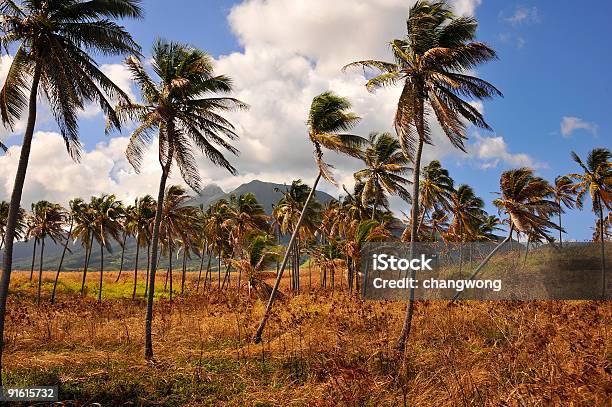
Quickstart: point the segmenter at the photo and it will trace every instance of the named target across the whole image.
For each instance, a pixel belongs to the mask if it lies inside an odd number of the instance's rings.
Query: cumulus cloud
[[[587,122],[580,118],[572,116],[564,116],[561,121],[560,126],[561,135],[566,138],[571,136],[575,131],[581,129],[594,135],[598,134],[597,133],[598,127],[596,123]]]
[[[364,118],[354,132],[365,136],[372,131],[392,131],[392,121],[400,89],[394,88],[371,94],[364,89],[365,79],[363,72],[341,73],[340,68],[347,63],[364,58],[389,58],[388,41],[404,35],[405,21],[410,3],[403,0],[352,0],[293,2],[281,0],[248,0],[232,8],[228,17],[229,24],[242,45],[242,51],[220,56],[215,62],[216,72],[231,76],[235,85],[234,96],[250,104],[251,110],[230,113],[229,117],[241,137],[235,146],[242,152],[239,157],[227,156],[239,170],[239,176],[231,178],[225,170],[214,167],[202,157],[199,166],[204,183],[213,182],[228,190],[256,178],[268,181],[285,182],[299,177],[310,183],[316,174],[312,157],[312,148],[306,134],[306,117],[312,97],[330,88],[353,102],[353,110]],[[130,200],[139,195],[156,192],[160,172],[154,144],[145,156],[141,173],[137,175],[123,157],[128,137],[115,137],[84,153],[81,164],[74,164],[68,157],[61,139],[56,133],[39,133],[35,137],[24,197],[24,203],[43,198],[62,202],[75,196],[86,196],[103,192],[116,193],[121,199]],[[8,197],[20,148],[15,145],[8,156],[0,157],[0,194]],[[424,153],[424,162],[456,153],[437,124],[432,124],[432,135],[435,147],[428,146]],[[351,187],[353,173],[361,164],[353,159],[325,153],[336,169],[336,178]],[[128,71],[120,63],[102,66],[103,71],[133,97]],[[522,154],[509,154],[507,146],[500,137],[503,147],[497,155],[490,155],[487,145],[476,149],[481,159],[491,162],[497,159],[507,162],[521,160]],[[482,0],[457,0],[452,2],[457,14],[472,15]],[[341,191],[324,182],[322,188],[336,196]],[[99,117],[98,109],[89,106],[86,115]],[[170,183],[182,183],[176,170]],[[483,139],[480,144],[491,144],[491,140]],[[482,103],[474,103],[479,110],[483,109]],[[528,157],[522,157],[523,162],[531,162]]]
[[[481,160],[478,167],[485,169],[496,168],[501,163],[509,166],[539,168],[544,167],[547,165],[536,161],[528,155],[523,153],[511,153],[507,144],[503,137],[499,136],[491,137],[486,137],[476,134],[474,137],[474,142],[468,146],[468,151],[471,157]]]

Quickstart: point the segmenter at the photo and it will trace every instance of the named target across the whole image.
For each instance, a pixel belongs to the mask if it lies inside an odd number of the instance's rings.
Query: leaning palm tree
[[[421,159],[424,144],[432,144],[430,126],[427,119],[432,113],[453,145],[463,151],[467,123],[486,129],[490,128],[479,111],[463,98],[482,99],[502,94],[491,84],[467,73],[479,64],[496,58],[496,52],[483,42],[473,42],[478,21],[471,17],[456,17],[444,1],[419,1],[410,8],[407,23],[407,33],[405,38],[392,40],[390,44],[395,62],[368,60],[351,63],[343,68],[356,67],[378,70],[380,74],[370,79],[365,86],[371,91],[401,83],[402,89],[394,121],[395,128],[404,152],[414,163],[411,227],[411,253],[418,238],[419,182]],[[397,345],[398,351],[403,352],[410,330],[414,304],[414,292],[411,290],[404,323]]]
[[[37,304],[40,304],[42,281],[42,276],[45,244],[46,238],[50,238],[56,244],[63,239],[64,235],[63,227],[67,217],[66,211],[58,204],[51,203],[43,200],[32,205],[32,214],[28,234],[35,237],[40,243],[40,262],[38,278],[38,284],[36,300]]]
[[[78,159],[80,151],[77,114],[89,102],[96,102],[115,127],[120,125],[109,99],[128,100],[128,96],[103,73],[88,52],[94,52],[104,55],[139,53],[139,47],[128,32],[111,20],[125,18],[139,18],[142,14],[138,0],[64,0],[42,1],[1,1],[0,6],[0,16],[3,32],[0,42],[5,50],[14,49],[15,53],[0,95],[0,115],[4,124],[12,129],[27,107],[28,116],[11,198],[8,220],[3,272],[0,284],[0,340],[3,336],[6,301],[12,267],[13,241],[36,121],[38,91],[45,95],[64,139],[69,153],[73,158]]]
[[[571,178],[567,176],[557,176],[553,185],[554,191],[554,196],[558,206],[559,232],[559,243],[561,248],[563,246],[562,235],[562,221],[561,216],[563,212],[562,205],[569,209],[573,208],[575,206],[576,192],[575,186]]]
[[[597,213],[599,218],[599,223],[603,226],[598,229],[600,233],[602,281],[602,297],[605,298],[606,292],[605,252],[604,223],[603,208],[612,209],[612,153],[607,148],[596,148],[588,153],[586,164],[581,159],[575,152],[572,152],[572,158],[580,167],[583,172],[568,175],[573,178],[576,182],[575,188],[577,192],[576,199],[576,205],[579,209],[583,209],[583,199],[587,192],[591,199],[593,212]]]
[[[469,277],[469,281],[475,277],[501,247],[511,239],[514,232],[527,234],[536,240],[546,240],[553,243],[554,239],[549,233],[549,229],[556,229],[560,227],[551,221],[550,217],[557,213],[557,204],[552,200],[553,194],[553,189],[547,181],[539,177],[534,176],[532,170],[528,168],[521,168],[503,172],[500,179],[501,196],[493,201],[498,210],[506,216],[505,222],[510,226],[507,237],[498,244],[483,260]],[[460,291],[455,295],[455,299],[461,295]]]
[[[408,165],[408,160],[402,152],[399,141],[389,133],[371,133],[368,140],[368,145],[363,154],[363,160],[367,168],[357,171],[354,175],[355,180],[359,182],[363,182],[363,188],[361,196],[363,206],[367,206],[369,201],[373,199],[372,220],[374,218],[382,196],[386,193],[399,196],[406,201],[410,201],[410,195],[403,185],[411,183],[407,179],[403,177],[410,169]]]
[[[308,137],[313,145],[315,162],[318,168],[318,173],[311,190],[304,204],[303,210],[292,234],[288,247],[292,247],[300,228],[304,214],[313,196],[321,176],[329,181],[335,183],[331,171],[332,167],[323,160],[323,148],[356,157],[361,157],[361,146],[365,143],[365,139],[356,135],[343,133],[353,128],[359,122],[360,118],[350,111],[351,107],[350,101],[329,91],[317,96],[313,99],[307,120],[308,128]],[[259,342],[272,308],[290,252],[289,248],[285,253],[278,275],[263,316],[254,338],[254,342]]]
[[[93,228],[93,238],[99,243],[100,251],[100,270],[98,294],[98,303],[102,302],[102,289],[104,265],[104,250],[112,252],[111,239],[121,245],[122,243],[121,233],[122,227],[122,219],[124,215],[122,203],[116,199],[115,195],[103,195],[99,197],[92,197],[90,204],[94,215]]]
[[[141,91],[143,99],[142,104],[120,104],[116,111],[126,120],[132,119],[140,124],[131,135],[126,155],[133,167],[138,170],[146,146],[152,139],[154,132],[158,135],[158,156],[162,171],[158,193],[156,216],[153,226],[150,271],[145,328],[145,359],[153,359],[151,326],[153,315],[154,284],[156,271],[160,228],[166,183],[173,164],[177,165],[185,182],[195,190],[199,189],[201,182],[192,149],[195,145],[213,164],[222,167],[234,175],[237,171],[217,148],[218,145],[233,154],[238,152],[226,139],[234,140],[238,137],[232,124],[220,114],[238,108],[246,108],[245,104],[233,98],[216,96],[232,92],[232,83],[228,77],[215,74],[211,57],[203,51],[178,43],[158,40],[153,47],[152,64],[153,71],[160,78],[158,83],[147,73],[142,62],[134,57],[127,58],[126,63]]]

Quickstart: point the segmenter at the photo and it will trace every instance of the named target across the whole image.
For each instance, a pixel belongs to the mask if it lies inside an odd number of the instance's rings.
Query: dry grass
[[[61,397],[69,405],[87,405],[95,401],[104,405],[144,405],[371,406],[417,405],[422,406],[577,405],[608,406],[612,397],[612,302],[464,302],[449,306],[447,302],[418,302],[406,359],[398,360],[392,346],[401,326],[405,303],[395,302],[365,302],[343,293],[318,290],[292,297],[278,305],[260,346],[249,341],[263,310],[262,302],[232,289],[194,295],[195,273],[189,274],[188,295],[171,304],[162,298],[156,303],[154,329],[155,363],[143,361],[144,300],[120,299],[131,296],[131,273],[125,273],[120,283],[114,284],[115,273],[107,273],[104,284],[111,297],[98,306],[94,299],[98,273],[89,275],[89,297],[83,298],[70,290],[80,286],[80,273],[65,273],[61,278],[64,284],[55,306],[47,304],[53,273],[44,273],[45,300],[39,308],[33,303],[34,284],[28,284],[26,273],[15,273],[6,329],[5,384],[24,385],[59,384]],[[163,273],[158,278],[159,296],[163,296]],[[302,286],[308,288],[308,272],[302,271]],[[177,272],[174,287],[180,289],[180,278]]]

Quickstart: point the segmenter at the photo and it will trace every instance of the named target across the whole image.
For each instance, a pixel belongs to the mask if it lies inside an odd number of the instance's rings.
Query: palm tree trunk
[[[412,258],[416,248],[416,243],[418,239],[418,228],[417,221],[419,205],[419,187],[420,167],[421,157],[423,149],[424,138],[422,134],[419,134],[419,140],[415,157],[413,182],[411,226],[410,253],[410,258]],[[410,333],[414,309],[414,288],[410,288],[408,303],[405,318],[403,325],[396,347],[402,356],[405,350],[405,345]],[[411,269],[411,279],[415,279],[416,275],[415,271]],[[421,115],[421,127],[423,127],[424,118]],[[424,103],[421,100],[421,109]]]
[[[563,246],[562,235],[562,226],[561,211],[562,213],[561,203],[562,202],[558,201],[558,208],[559,226],[559,236],[560,248],[564,247]]]
[[[137,287],[138,272],[139,254],[139,246],[140,248],[139,241],[139,237],[137,232],[136,239],[136,254],[135,259],[134,274],[134,278],[133,291],[132,300],[135,300]]]
[[[70,226],[66,240],[62,253],[55,278],[52,294],[51,299],[51,304],[53,304],[55,299],[56,290],[59,277],[68,245],[70,240],[73,227],[74,223],[74,219],[72,216]]]
[[[187,249],[185,246],[184,249],[182,263],[182,267],[181,286],[181,296],[184,296],[184,291],[186,275],[186,259]]]
[[[603,205],[601,201],[601,196],[598,196],[599,209],[600,231],[599,229],[600,235],[600,245],[601,257],[602,291],[602,300],[606,299],[606,280],[605,257],[605,251],[604,228]]]
[[[101,256],[100,263],[100,270],[99,283],[98,300],[98,304],[101,304],[102,300],[103,276],[104,256],[103,257],[104,250],[104,246],[101,242],[100,245],[100,252]]]
[[[90,258],[92,249],[92,241],[93,237],[89,237],[89,243],[86,247],[85,258],[85,262],[83,272],[81,291],[81,295],[84,295],[84,292],[86,280],[87,271]]]
[[[475,278],[481,270],[501,247],[511,239],[513,230],[513,225],[511,225],[508,236],[493,249],[483,260],[475,270],[468,278],[468,282],[469,281]],[[459,298],[463,291],[458,291],[453,298],[453,302],[454,301]]]
[[[147,266],[145,284],[145,289],[144,296],[146,299],[148,292],[149,277],[150,267],[150,257],[151,253],[150,251],[151,245],[149,241],[147,244]]]
[[[296,226],[295,227],[289,242],[287,250],[285,252],[282,263],[269,299],[263,316],[259,326],[254,337],[254,342],[257,343],[261,342],[261,338],[268,319],[269,319],[276,295],[278,291],[283,273],[288,261],[291,247],[294,243],[303,220],[305,214],[309,204],[316,192],[316,188],[322,175],[321,171],[319,171],[311,190],[305,202]]]
[[[162,170],[162,174],[160,180],[155,218],[153,232],[151,251],[151,263],[148,288],[147,305],[145,324],[145,359],[150,361],[153,357],[152,332],[153,308],[155,277],[157,266],[157,258],[159,242],[159,236],[162,213],[162,209],[164,198],[166,184],[172,160],[173,153],[172,150],[168,156],[168,161]]]
[[[173,271],[172,258],[173,254],[172,247],[172,242],[170,237],[168,237],[169,241],[169,248],[168,265],[169,287],[169,300],[171,304],[173,301]]]
[[[123,239],[122,250],[120,262],[120,267],[118,275],[116,280],[115,281],[116,284],[119,280],[122,273],[124,263],[125,245],[126,245],[127,233],[124,232]]]
[[[31,264],[31,268],[30,272],[29,281],[32,282],[33,280],[33,272],[35,264],[36,251],[38,242],[38,238],[35,238],[33,248]]]
[[[528,254],[529,250],[529,244],[530,242],[529,237],[526,243],[526,248],[524,257],[523,266],[523,268],[526,264]]]
[[[221,250],[219,250],[218,257],[218,289],[221,289]]]
[[[4,326],[6,310],[6,306],[12,269],[12,261],[15,232],[22,194],[30,153],[36,118],[36,112],[37,94],[41,73],[41,66],[39,62],[36,62],[30,91],[28,109],[28,118],[22,145],[10,202],[5,231],[5,243],[2,274],[0,281],[0,387],[2,384],[2,355],[4,343]]]
[[[201,262],[200,264],[198,277],[196,289],[196,294],[197,292],[198,294],[201,281],[202,271],[203,271],[204,257],[207,249],[205,248],[204,248],[201,253]]]
[[[43,263],[44,252],[45,242],[45,238],[43,237],[41,241],[40,258],[39,267],[38,284],[36,302],[38,306],[40,304],[41,294],[42,281]]]

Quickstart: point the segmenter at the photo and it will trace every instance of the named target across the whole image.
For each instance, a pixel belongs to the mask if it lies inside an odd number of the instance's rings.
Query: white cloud
[[[543,168],[547,165],[536,161],[528,155],[523,153],[511,153],[507,144],[503,137],[499,136],[491,137],[485,137],[475,134],[474,136],[475,142],[467,146],[470,157],[474,157],[480,160],[479,167],[482,169],[487,169],[496,168],[500,162],[510,166],[519,167]]]
[[[561,121],[560,126],[561,135],[566,138],[571,136],[575,131],[581,129],[591,133],[596,136],[598,128],[597,124],[593,123],[587,122],[580,118],[572,116],[564,116]]]
[[[504,20],[514,25],[518,25],[528,23],[535,23],[539,22],[539,16],[537,7],[533,7],[517,6],[514,12],[511,16],[505,17]]]

